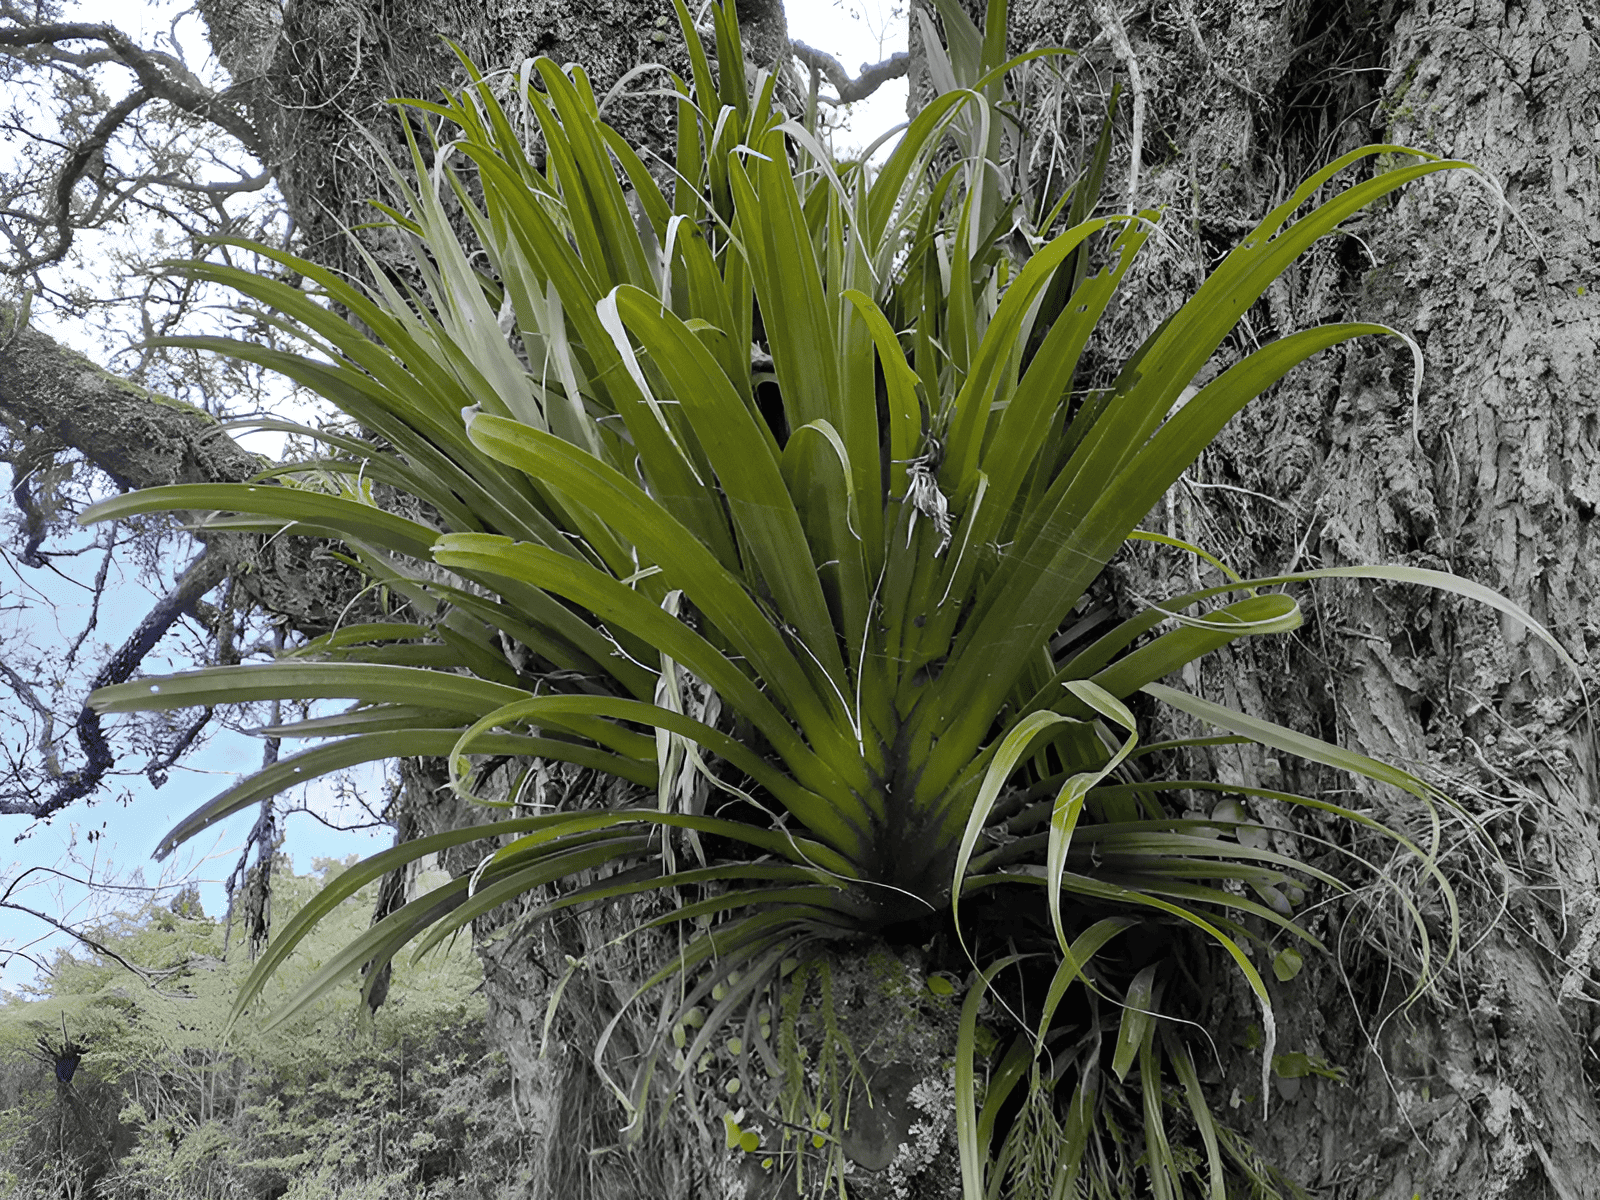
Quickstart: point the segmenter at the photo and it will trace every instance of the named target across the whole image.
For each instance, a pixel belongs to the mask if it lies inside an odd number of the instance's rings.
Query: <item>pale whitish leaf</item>
[[[1073,774],[1062,784],[1052,805],[1046,863],[1047,898],[1052,922],[1059,944],[1064,953],[1071,953],[1062,920],[1061,885],[1067,852],[1088,792],[1124,762],[1138,744],[1137,726],[1132,714],[1118,699],[1089,680],[1073,680],[1064,685],[1072,694],[1097,713],[1121,726],[1129,735],[1101,769]]]

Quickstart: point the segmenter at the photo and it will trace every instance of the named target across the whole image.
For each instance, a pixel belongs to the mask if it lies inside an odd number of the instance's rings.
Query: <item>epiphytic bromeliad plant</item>
[[[1132,1080],[1124,1111],[1144,1114],[1143,1172],[1154,1195],[1222,1194],[1239,1167],[1204,1104],[1191,1051],[1157,1012],[1181,980],[1167,958],[1119,974],[1108,955],[1133,930],[1188,928],[1230,956],[1261,1004],[1271,1058],[1270,996],[1244,943],[1278,953],[1310,940],[1289,898],[1335,877],[1238,833],[1237,817],[1180,818],[1172,789],[1248,790],[1153,776],[1128,703],[1167,704],[1220,731],[1396,786],[1431,806],[1435,793],[1403,772],[1158,682],[1232,640],[1293,630],[1301,614],[1283,585],[1332,573],[1425,582],[1510,606],[1453,577],[1412,570],[1345,569],[1216,584],[1111,624],[1082,622],[1096,578],[1162,495],[1239,409],[1312,354],[1384,326],[1329,324],[1268,343],[1177,403],[1241,316],[1308,246],[1365,206],[1423,175],[1465,165],[1383,146],[1350,153],[1303,183],[1113,375],[1088,378],[1083,352],[1159,215],[1094,216],[1105,150],[1053,207],[1001,185],[1002,115],[1004,4],[992,5],[987,38],[946,3],[947,51],[931,43],[940,88],[880,169],[835,163],[807,125],[775,105],[772,73],[747,75],[731,7],[715,10],[716,72],[678,0],[693,78],[677,77],[677,158],[664,173],[611,130],[582,70],[531,62],[504,108],[483,80],[443,104],[410,103],[437,141],[397,178],[393,225],[417,250],[410,284],[375,269],[368,289],[284,254],[276,257],[311,287],[193,263],[279,315],[313,353],[193,339],[274,368],[339,406],[369,437],[313,429],[332,457],[271,472],[254,484],[155,488],[97,505],[86,521],[171,510],[208,511],[207,527],[336,537],[400,605],[392,622],[346,627],[273,663],[202,670],[103,689],[91,703],[107,713],[260,700],[354,699],[354,708],[269,731],[323,742],[241,782],[173,829],[168,846],[279,789],[357,763],[402,755],[447,756],[456,789],[473,794],[475,755],[560,760],[637,784],[638,806],[527,814],[513,786],[504,818],[402,844],[344,873],[276,937],[246,987],[241,1009],[317,920],[366,881],[444,847],[500,838],[477,871],[408,902],[327,964],[310,991],[421,938],[423,950],[499,904],[542,888],[543,911],[659,893],[653,924],[683,923],[683,946],[640,991],[671,983],[655,1046],[618,1094],[642,1108],[654,1074],[672,1089],[692,1085],[694,1060],[736,1025],[749,1061],[778,1062],[755,1007],[810,946],[945,926],[973,965],[955,1081],[963,1185],[970,1200],[1040,1177],[1041,1194],[1071,1195],[1074,1178],[1109,1191],[1123,1168],[1097,1142],[1098,1118]],[[978,1003],[1003,964],[1052,947],[1060,966],[982,1089],[973,1047]],[[1036,911],[1043,940],[1010,947],[961,935],[990,904]],[[1384,150],[1407,162],[1314,202],[1332,177]],[[1163,1125],[1179,1119],[1205,1153],[1178,1163]],[[1054,1020],[1069,993],[1098,1015],[1088,1029]],[[1309,797],[1277,796],[1387,833],[1369,817]],[[1022,1084],[1033,1120],[997,1121],[1002,1099]],[[377,506],[372,484],[414,499],[407,516]],[[482,253],[463,248],[450,213],[470,223]],[[1430,867],[1428,848],[1391,835]]]

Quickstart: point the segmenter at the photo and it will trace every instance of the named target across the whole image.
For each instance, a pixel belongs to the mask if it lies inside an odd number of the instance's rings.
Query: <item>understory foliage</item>
[[[354,984],[335,990],[273,1036],[240,1029],[225,1038],[231,1008],[247,970],[237,927],[228,954],[224,924],[206,916],[191,891],[170,902],[107,918],[92,931],[99,944],[151,973],[146,981],[98,952],[60,953],[45,978],[0,1005],[0,1193],[16,1200],[83,1195],[108,1200],[197,1200],[289,1197],[304,1200],[410,1200],[415,1197],[491,1197],[525,1192],[531,1135],[511,1104],[508,1066],[485,1047],[484,1004],[473,992],[482,974],[465,944],[451,950],[427,973],[396,981],[389,1004],[371,1018],[356,1013]],[[367,887],[329,916],[307,945],[312,955],[330,953],[361,930],[370,915],[375,887]],[[274,905],[291,913],[348,866],[326,859],[312,875],[297,876],[283,863],[273,876]],[[309,965],[291,964],[274,987],[293,988],[310,973]],[[78,1052],[67,1072],[57,1070],[64,1039]]]
[[[1302,622],[1290,585],[1333,574],[1431,584],[1513,609],[1465,580],[1417,569],[1348,567],[1243,581],[1201,549],[1138,529],[1148,512],[1232,416],[1306,358],[1357,336],[1402,336],[1378,324],[1332,324],[1281,337],[1191,388],[1242,315],[1317,238],[1402,185],[1462,164],[1387,145],[1356,150],[1316,173],[1244,238],[1193,296],[1121,363],[1085,352],[1162,214],[1101,211],[1110,132],[1063,195],[1036,191],[1025,117],[1004,99],[1010,71],[1045,69],[1051,50],[1005,61],[1003,2],[980,32],[949,2],[928,54],[936,91],[880,168],[835,160],[802,115],[775,104],[776,76],[745,64],[731,6],[713,6],[715,57],[678,0],[692,76],[638,73],[618,87],[668,87],[679,103],[675,161],[643,156],[612,130],[584,71],[541,58],[437,102],[404,101],[414,161],[396,167],[387,225],[416,252],[409,279],[376,270],[366,287],[283,253],[277,278],[196,262],[194,275],[233,286],[308,346],[304,356],[215,338],[186,341],[279,371],[340,407],[361,431],[266,423],[322,441],[329,457],[268,472],[253,484],[155,488],[95,506],[86,521],[188,509],[212,529],[339,538],[387,601],[390,621],[349,626],[263,665],[207,669],[102,689],[91,702],[104,713],[266,700],[354,699],[354,707],[261,731],[318,743],[230,789],[172,830],[169,846],[282,788],[356,763],[398,755],[444,756],[457,793],[498,810],[490,818],[401,845],[347,870],[280,931],[240,993],[241,1013],[319,921],[355,889],[417,858],[489,837],[499,841],[473,871],[409,902],[333,955],[273,1019],[288,1020],[361,965],[425,954],[499,904],[530,896],[534,916],[610,904],[679,939],[633,998],[653,1036],[623,1062],[600,1036],[593,1055],[638,1134],[665,1093],[703,1121],[694,1067],[715,1049],[732,1057],[735,1084],[782,1137],[730,1144],[823,1186],[846,1168],[834,1115],[862,1067],[812,986],[839,945],[875,941],[942,954],[962,983],[951,1091],[964,1195],[1211,1195],[1270,1186],[1250,1155],[1213,1117],[1181,1014],[1196,1009],[1196,947],[1226,955],[1260,1006],[1263,1095],[1276,1048],[1264,961],[1286,980],[1316,944],[1296,908],[1341,889],[1340,845],[1263,838],[1248,804],[1294,805],[1395,844],[1445,916],[1440,947],[1405,892],[1423,987],[1454,945],[1454,898],[1436,866],[1439,795],[1405,772],[1159,682],[1235,639],[1288,633]],[[1399,789],[1421,838],[1328,800],[1170,775],[1178,750],[1247,740]],[[1129,613],[1113,611],[1096,580],[1130,537],[1202,559],[1214,582]],[[550,809],[541,763],[571,763],[635,784],[632,805]],[[1213,733],[1141,747],[1138,716],[1163,706]],[[508,791],[481,787],[483,764],[518,770]]]

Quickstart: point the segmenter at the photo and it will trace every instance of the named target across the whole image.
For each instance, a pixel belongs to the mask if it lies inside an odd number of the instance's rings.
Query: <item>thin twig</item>
[[[222,556],[205,551],[191,563],[170,592],[162,598],[91,682],[91,690],[126,681],[163,636],[204,594],[221,581],[227,567]],[[28,798],[0,798],[0,815],[24,815],[40,819],[93,792],[116,761],[105,737],[98,714],[85,705],[75,723],[85,759],[84,767],[66,775],[49,797],[41,801]]]
[[[1136,202],[1141,166],[1143,132],[1146,103],[1141,71],[1120,18],[1112,3],[1096,4],[1094,12],[1116,55],[1126,66],[1133,96],[1132,131],[1130,143],[1130,160],[1127,204],[1130,215],[1138,211]]]
[[[40,701],[31,684],[4,662],[0,662],[0,672],[10,684],[14,693],[41,719],[41,729],[38,741],[38,747],[44,759],[46,773],[51,780],[59,780],[64,778],[54,738],[54,713]]]
[[[3,15],[18,23],[0,29],[0,52],[27,62],[49,65],[72,76],[86,67],[115,62],[131,69],[139,85],[105,112],[82,142],[63,147],[67,154],[58,171],[46,212],[38,215],[14,211],[10,214],[41,228],[52,228],[55,234],[41,251],[26,254],[4,270],[10,275],[24,275],[61,260],[70,250],[78,225],[104,219],[145,186],[158,181],[188,191],[219,196],[263,188],[274,173],[263,138],[250,120],[223,94],[209,89],[174,55],[142,48],[114,25],[64,22],[31,24],[7,4]],[[253,157],[269,166],[259,175],[233,183],[193,184],[139,177],[121,190],[105,180],[105,153],[112,139],[152,100],[160,100],[216,126],[235,138]],[[73,219],[72,198],[79,183],[87,177],[99,190],[87,221]],[[62,49],[58,42],[95,41],[105,48],[80,53]]]
[[[148,984],[155,978],[173,973],[173,968],[162,971],[152,971],[128,960],[95,939],[46,913],[9,900],[0,903],[0,908],[29,915],[72,937],[91,950],[116,962]]]

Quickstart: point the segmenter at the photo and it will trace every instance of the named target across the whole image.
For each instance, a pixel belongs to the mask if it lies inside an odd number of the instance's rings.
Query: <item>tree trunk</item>
[[[1086,50],[1069,70],[1068,145],[1092,137],[1112,75],[1132,84],[1122,103],[1123,139],[1142,108],[1143,141],[1136,205],[1165,207],[1164,236],[1149,244],[1144,311],[1122,311],[1113,338],[1141,336],[1199,282],[1202,271],[1315,168],[1366,142],[1398,143],[1474,163],[1483,173],[1434,175],[1325,241],[1252,314],[1220,366],[1268,339],[1326,320],[1382,322],[1412,336],[1427,360],[1416,402],[1411,354],[1401,343],[1370,338],[1303,368],[1234,424],[1167,504],[1162,529],[1206,546],[1247,575],[1353,563],[1398,563],[1453,571],[1505,593],[1553,631],[1579,672],[1515,624],[1474,603],[1402,586],[1316,585],[1313,619],[1297,641],[1218,659],[1187,682],[1237,705],[1408,767],[1447,790],[1477,826],[1447,811],[1443,860],[1462,902],[1464,949],[1426,999],[1403,1009],[1394,982],[1418,964],[1383,907],[1334,910],[1319,931],[1337,953],[1280,992],[1280,1050],[1306,1050],[1347,1068],[1347,1086],[1313,1078],[1283,1086],[1269,1121],[1252,1102],[1259,1059],[1237,1050],[1227,1072],[1241,1125],[1262,1151],[1322,1194],[1357,1197],[1600,1196],[1600,1117],[1593,1083],[1598,797],[1594,735],[1579,677],[1591,685],[1597,575],[1591,523],[1600,500],[1597,253],[1600,201],[1593,97],[1600,88],[1600,19],[1580,1],[1422,0],[1364,5],[1160,3],[1122,16],[1064,0],[1021,0],[1013,5],[1012,50],[1060,43]],[[1246,783],[1309,792],[1351,784],[1231,747],[1198,768]],[[1368,789],[1353,805],[1425,834],[1396,797]],[[1128,565],[1129,580],[1148,596],[1183,591],[1144,560]],[[1248,996],[1233,999],[1235,1028],[1251,1019]],[[1436,935],[1448,927],[1437,904],[1422,915]],[[1111,172],[1127,202],[1128,155]]]

